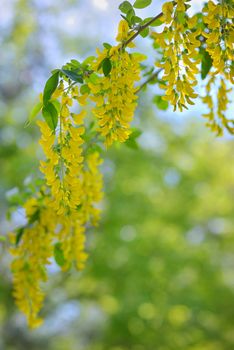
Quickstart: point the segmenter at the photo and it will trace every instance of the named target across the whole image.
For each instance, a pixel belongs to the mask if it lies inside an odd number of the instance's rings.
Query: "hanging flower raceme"
[[[110,67],[109,72],[99,79],[97,83],[89,82],[88,84],[93,96],[90,98],[96,103],[96,107],[93,110],[94,115],[98,118],[99,130],[102,136],[104,136],[106,146],[110,146],[114,141],[125,142],[128,138],[131,132],[130,129],[130,124],[133,119],[134,114],[137,104],[137,99],[135,83],[140,80],[140,67],[139,62],[144,59],[143,55],[134,54],[130,54],[124,49],[122,44],[121,44],[110,49],[105,49],[101,52],[97,50],[98,57],[93,64],[93,68],[98,74],[100,69],[107,60]],[[123,40],[123,43],[128,37],[129,28],[126,21],[121,21],[119,27],[119,32],[116,39],[119,41]]]
[[[77,89],[73,88],[70,93],[66,92],[62,89],[59,88],[54,95],[58,98],[60,94],[60,111],[57,129],[53,132],[45,121],[38,121],[38,124],[41,130],[42,136],[40,142],[47,159],[45,161],[41,161],[40,169],[45,176],[47,183],[51,190],[53,206],[58,215],[62,215],[77,207],[80,203],[80,185],[79,174],[82,168],[83,157],[82,154],[82,147],[83,141],[82,136],[84,132],[83,120],[85,116],[85,111],[82,111],[78,114],[70,113],[69,109],[72,105],[74,99],[78,100],[80,98]]]
[[[204,17],[204,21],[207,25],[207,29],[203,31],[203,35],[206,40],[206,50],[210,55],[213,61],[213,65],[217,72],[222,74],[234,84],[234,67],[233,63],[234,53],[234,27],[233,23],[234,13],[234,8],[232,3],[228,1],[221,1],[215,4],[213,1],[209,0],[207,4],[203,9]]]
[[[161,88],[165,89],[165,94],[164,99],[168,101],[174,106],[174,111],[178,107],[180,111],[187,107],[187,104],[195,104],[192,100],[198,96],[193,89],[197,84],[196,74],[200,71],[197,66],[200,62],[198,50],[200,42],[197,38],[200,33],[200,29],[195,29],[197,21],[197,17],[189,18],[186,12],[188,1],[178,0],[177,1],[165,3],[162,8],[163,14],[162,20],[165,24],[164,30],[160,33],[153,33],[152,36],[157,44],[163,49],[163,57],[162,62],[157,62],[156,65],[164,70],[164,74],[162,78],[163,82],[160,86]]]
[[[82,188],[81,211],[81,215],[85,223],[92,223],[90,224],[96,227],[100,219],[100,208],[97,207],[97,203],[99,203],[103,196],[102,190],[103,186],[103,177],[101,173],[99,168],[102,163],[102,160],[98,152],[95,152],[88,155],[86,169],[83,169],[82,176]]]
[[[99,167],[102,161],[98,152],[88,154],[81,173],[81,196],[79,210],[74,210],[67,216],[60,218],[60,222],[61,228],[58,234],[58,238],[61,243],[61,249],[63,253],[64,261],[61,269],[66,270],[70,268],[74,261],[76,266],[79,270],[83,269],[88,254],[85,251],[85,230],[90,225],[95,226],[98,224],[100,217],[100,210],[97,206],[102,198],[102,189],[103,185],[102,180],[102,176],[100,172]]]
[[[219,136],[223,135],[224,128],[234,135],[234,119],[230,120],[224,115],[227,110],[229,101],[228,94],[232,89],[227,87],[226,81],[222,78],[218,78],[215,73],[210,73],[208,81],[206,85],[206,96],[202,97],[202,101],[208,106],[209,112],[202,115],[208,120],[206,125],[214,132]],[[216,102],[215,100],[214,96],[217,96]],[[217,87],[219,83],[219,87]]]
[[[10,238],[13,245],[11,252],[14,257],[12,264],[13,279],[14,287],[14,297],[19,308],[26,316],[30,327],[33,328],[40,326],[43,321],[38,315],[42,307],[45,295],[41,288],[41,282],[47,281],[46,265],[50,264],[52,256],[63,271],[70,269],[73,265],[79,270],[83,269],[88,256],[85,250],[86,232],[87,228],[98,224],[100,217],[100,212],[99,203],[102,198],[102,192],[103,182],[99,167],[102,161],[98,152],[87,154],[84,166],[79,173],[79,206],[74,208],[71,204],[69,210],[66,215],[62,215],[54,208],[54,199],[51,200],[51,194],[44,184],[39,193],[38,198],[31,198],[27,200],[24,207],[26,212],[27,224],[15,233],[10,233]],[[73,117],[78,121],[81,116],[74,115]],[[73,188],[74,195],[75,197],[77,189]]]
[[[53,254],[53,248],[52,244],[53,236],[56,224],[56,216],[54,210],[50,207],[49,202],[47,197],[31,198],[25,204],[25,208],[28,224],[19,230],[17,236],[13,233],[10,234],[11,241],[14,246],[11,250],[11,252],[14,257],[12,264],[14,295],[16,302],[19,308],[26,316],[30,327],[33,328],[37,327],[42,323],[42,319],[38,315],[43,303],[44,298],[44,294],[41,288],[41,282],[46,281],[47,279],[46,265],[48,265]]]

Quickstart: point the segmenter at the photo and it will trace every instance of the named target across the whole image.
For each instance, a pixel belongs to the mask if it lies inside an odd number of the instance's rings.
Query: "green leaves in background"
[[[163,110],[167,110],[169,105],[168,102],[169,101],[167,101],[162,98],[164,96],[159,95],[155,95],[157,96],[154,96],[153,101],[154,104],[156,105],[158,109]]]
[[[59,75],[60,71],[58,69],[47,81],[44,88],[43,95],[43,102],[45,106],[50,99],[52,95],[56,89],[58,85],[59,79]]]
[[[144,8],[148,6],[152,3],[152,0],[136,0],[133,5],[134,8],[140,9]]]
[[[202,56],[201,65],[201,78],[204,80],[208,74],[212,66],[213,62],[211,57],[207,51],[203,48],[201,48],[201,52],[200,50]]]
[[[55,130],[57,126],[58,120],[58,112],[56,108],[52,102],[48,102],[42,109],[42,114],[46,122],[52,131],[56,131]]]
[[[137,138],[142,134],[142,131],[140,129],[134,128],[133,127],[132,132],[129,136],[129,137],[126,142],[125,140],[125,145],[129,148],[137,150],[139,147],[137,142]]]
[[[54,258],[56,262],[60,267],[63,266],[64,266],[65,262],[66,262],[64,256],[62,249],[62,244],[59,242],[54,245]]]

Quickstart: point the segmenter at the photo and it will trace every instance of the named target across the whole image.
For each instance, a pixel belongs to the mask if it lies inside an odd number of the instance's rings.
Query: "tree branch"
[[[156,78],[157,78],[159,74],[163,69],[161,67],[160,69],[156,71],[150,76],[149,77],[146,81],[141,84],[136,92],[137,93],[141,91],[145,86]]]
[[[143,25],[139,27],[137,31],[131,36],[130,37],[128,40],[123,43],[122,48],[124,48],[130,43],[145,29],[149,26],[155,21],[159,19],[163,16],[163,13],[161,12]]]

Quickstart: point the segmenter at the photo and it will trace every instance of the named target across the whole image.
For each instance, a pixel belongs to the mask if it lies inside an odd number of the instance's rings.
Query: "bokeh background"
[[[143,132],[139,139],[139,149],[135,150],[124,146],[114,148],[105,154],[103,169],[105,184],[105,197],[103,201],[103,217],[100,227],[88,233],[88,250],[90,254],[86,269],[81,273],[74,271],[62,275],[54,265],[50,268],[50,279],[45,287],[48,296],[42,313],[45,319],[44,325],[37,330],[29,331],[23,317],[17,310],[12,299],[11,275],[9,269],[10,259],[5,241],[0,241],[0,350],[7,350],[176,350],[234,350],[234,215],[234,170],[233,139],[227,136],[218,139],[205,128],[205,122],[200,116],[203,107],[199,104],[188,113],[159,112],[152,104],[152,94],[156,89],[152,87],[140,97],[135,123]],[[29,184],[29,176],[36,176],[39,156],[38,131],[34,124],[25,129],[25,121],[51,69],[59,67],[71,58],[82,59],[95,53],[95,47],[101,47],[103,41],[113,43],[120,15],[118,9],[120,0],[0,0],[0,149],[0,235],[5,235],[9,229],[19,224],[22,213],[14,213],[11,221],[7,220],[7,199]],[[140,50],[148,53],[152,62],[154,58],[150,40],[139,39],[137,43]],[[147,16],[158,13],[161,5],[161,1],[153,1],[153,5],[148,10],[141,11]],[[191,11],[201,9],[202,1],[193,1]]]

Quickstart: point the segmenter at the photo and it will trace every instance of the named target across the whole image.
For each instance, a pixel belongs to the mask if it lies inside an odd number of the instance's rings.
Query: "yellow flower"
[[[99,130],[102,136],[104,136],[106,146],[110,146],[115,141],[124,142],[129,137],[130,131],[130,124],[133,118],[137,102],[135,82],[140,79],[140,69],[139,62],[144,58],[140,55],[131,55],[125,51],[117,49],[113,49],[111,52],[111,60],[112,68],[110,73],[108,76],[100,78],[99,83],[95,85],[89,82],[89,86],[93,95],[91,98],[96,104],[96,106],[93,110],[94,115],[98,118]],[[96,66],[96,61],[94,64],[94,69]],[[97,60],[99,63],[99,56]],[[103,57],[102,53],[99,54]]]
[[[165,90],[165,96],[162,98],[168,101],[174,106],[175,111],[178,107],[181,112],[185,108],[187,108],[187,104],[195,104],[192,100],[198,96],[195,92],[194,89],[197,83],[196,74],[200,72],[197,66],[200,62],[198,55],[198,49],[200,45],[200,41],[197,39],[200,34],[200,29],[194,30],[196,25],[197,17],[189,18],[185,11],[187,1],[183,0],[177,0],[175,4],[168,2],[163,5],[163,19],[168,26],[165,26],[163,32],[159,33],[153,33],[152,36],[157,44],[159,44],[163,49],[163,57],[161,61],[156,63],[157,66],[163,69],[164,73],[162,79],[166,83],[159,86]],[[182,12],[184,15],[185,21],[181,21],[178,19]]]
[[[122,42],[123,43],[129,39],[131,34],[128,32],[130,31],[128,23],[126,20],[122,19],[119,23],[118,29],[118,33],[116,37],[116,41],[118,42]],[[131,47],[135,47],[135,44],[132,42],[131,42],[126,46]]]
[[[223,1],[217,4],[210,0],[207,5],[203,9],[204,17],[204,21],[207,25],[207,30],[203,30],[203,35],[206,39],[206,50],[210,55],[213,61],[213,65],[216,69],[217,73],[223,74],[226,78],[233,82],[233,71],[230,67],[233,65],[234,51],[234,27],[232,22],[234,14],[234,10],[232,5],[227,2]]]
[[[86,112],[82,110],[79,114],[70,113],[69,107],[73,105],[73,99],[77,100],[82,98],[82,104],[88,96],[84,95],[79,95],[78,89],[72,88],[69,93],[63,91],[60,93],[61,105],[57,132],[53,133],[44,120],[38,122],[42,135],[40,142],[47,159],[41,162],[40,169],[44,175],[48,186],[50,187],[52,200],[50,201],[58,215],[64,215],[80,204],[80,183],[79,174],[82,168],[83,157],[82,156],[82,148],[83,140],[81,136],[84,132],[83,122]]]
[[[39,201],[35,198],[30,198],[25,204],[26,216],[30,224],[23,229],[20,241],[15,247],[11,249],[11,253],[14,255],[14,259],[12,263],[13,281],[13,285],[14,289],[13,294],[17,305],[27,318],[29,326],[33,328],[40,326],[43,320],[38,315],[43,303],[44,297],[44,293],[41,289],[41,282],[46,281],[47,279],[46,265],[49,264],[49,259],[53,256],[52,239],[56,224],[55,215],[54,211],[49,207],[49,201],[45,198],[45,207],[42,207]],[[34,216],[36,212],[38,216]]]
[[[222,136],[224,129],[228,130],[232,134],[234,134],[234,121],[232,118],[231,120],[226,118],[225,113],[227,111],[228,103],[230,102],[228,98],[228,94],[232,89],[227,87],[227,84],[223,78],[218,78],[215,73],[210,73],[208,81],[206,87],[206,96],[202,97],[202,101],[208,106],[209,112],[202,115],[208,120],[206,125],[214,132],[219,136]],[[217,101],[215,104],[214,97],[217,94]],[[219,79],[219,86],[217,92],[218,81]],[[217,111],[215,106],[217,105]]]

